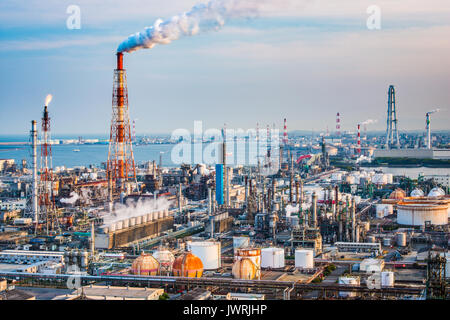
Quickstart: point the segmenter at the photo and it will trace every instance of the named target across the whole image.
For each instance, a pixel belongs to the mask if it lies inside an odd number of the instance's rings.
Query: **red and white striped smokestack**
[[[361,144],[360,129],[360,124],[358,124],[357,129],[358,129],[357,134],[357,153],[360,154],[361,152]]]
[[[286,122],[286,118],[284,118],[284,126],[283,141],[284,145],[287,145],[288,141],[287,126]]]
[[[336,118],[336,132],[337,136],[340,136],[340,114],[338,111]]]

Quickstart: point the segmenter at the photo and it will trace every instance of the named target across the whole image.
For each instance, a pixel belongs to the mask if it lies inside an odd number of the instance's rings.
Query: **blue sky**
[[[256,123],[282,126],[283,117],[288,118],[288,129],[293,130],[334,130],[336,112],[341,112],[343,130],[354,130],[357,123],[369,119],[379,120],[377,124],[368,126],[368,130],[385,130],[387,90],[390,83],[396,86],[400,130],[417,130],[425,127],[425,112],[438,107],[444,110],[434,116],[432,126],[436,129],[449,129],[450,103],[450,2],[446,0],[339,0],[266,0],[257,17],[227,21],[222,30],[179,39],[169,44],[124,55],[128,78],[130,117],[136,120],[137,133],[168,133],[177,128],[192,129],[194,120],[202,120],[205,128],[227,126],[237,128],[254,128]],[[54,97],[51,104],[52,130],[55,134],[106,133],[110,126],[112,81],[116,47],[129,35],[151,25],[158,18],[164,19],[189,9],[200,1],[182,0],[147,1],[85,0],[1,0],[0,5],[0,65],[1,69],[0,134],[17,134],[29,132],[29,120],[39,119],[45,96],[50,92]],[[81,9],[81,30],[66,29],[66,7],[76,3]],[[381,30],[367,30],[367,7],[374,4],[381,8]]]

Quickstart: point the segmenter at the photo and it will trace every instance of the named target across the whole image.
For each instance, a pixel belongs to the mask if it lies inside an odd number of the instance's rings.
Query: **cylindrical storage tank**
[[[390,204],[376,204],[376,217],[379,218],[383,218],[386,216],[393,214],[393,206]]]
[[[165,209],[164,212],[164,217],[168,217],[169,215],[169,209]]]
[[[386,173],[386,178],[387,184],[392,184],[393,182],[393,174],[388,173],[387,175]]]
[[[204,241],[200,242],[192,242],[190,245],[190,249],[193,254],[197,256],[201,260],[203,264],[204,270],[213,270],[217,269],[221,267],[221,247],[220,242]]]
[[[348,285],[359,286],[360,284],[360,278],[358,277],[352,277],[340,276],[338,280],[338,284],[343,285]],[[354,297],[356,296],[356,292],[352,292],[340,291],[339,294],[339,296],[345,298],[350,297]]]
[[[383,246],[389,247],[390,245],[391,247],[391,238],[384,238],[383,241]]]
[[[158,211],[154,211],[153,214],[153,220],[158,220],[159,218],[159,216]]]
[[[130,219],[124,219],[123,222],[123,227],[124,229],[129,228],[130,224],[130,220],[129,222]]]
[[[393,287],[394,285],[394,272],[390,272],[384,271],[385,272],[381,272],[381,286],[384,287]]]
[[[123,221],[117,221],[116,224],[116,230],[121,230],[123,227]]]
[[[374,236],[367,236],[366,238],[366,242],[369,243],[375,243],[376,241],[376,237]]]
[[[203,265],[201,260],[196,256],[190,252],[186,252],[176,258],[173,264],[173,275],[180,277],[201,277],[203,272]]]
[[[153,221],[153,213],[148,213],[147,216],[147,221],[149,222]]]
[[[296,249],[295,252],[295,267],[298,268],[314,268],[314,265],[313,250],[303,249]]]
[[[158,211],[158,219],[163,219],[164,217],[164,211],[162,210],[160,211]]]
[[[148,217],[147,213],[146,215],[141,216],[142,221],[142,225],[143,224],[147,223]]]
[[[136,219],[137,218],[133,217],[129,219],[129,223],[130,227],[132,227],[136,225]]]
[[[131,273],[135,275],[142,275],[146,276],[153,275],[157,275],[159,270],[159,263],[153,256],[148,254],[142,253],[140,256],[133,261],[131,269]]]
[[[397,205],[397,223],[403,225],[424,226],[426,221],[428,221],[433,225],[444,225],[448,223],[448,204],[440,203],[425,203],[411,202],[407,201]]]
[[[261,267],[264,268],[284,268],[285,266],[285,259],[284,250],[281,248],[263,248],[265,249],[261,249]]]
[[[153,253],[153,257],[154,257],[158,260],[160,268],[160,273],[161,275],[165,275],[168,273],[172,272],[172,266],[174,262],[175,258],[173,254],[168,250],[160,250],[162,251],[157,251]]]
[[[397,234],[397,245],[403,247],[404,247],[408,244],[407,243],[406,233],[405,233],[402,232]]]
[[[256,277],[258,278],[260,277],[261,263],[261,249],[257,248],[240,248],[242,249],[238,249],[235,258],[235,260],[239,260],[244,258],[248,258],[255,264],[256,268]]]
[[[142,224],[142,216],[137,216],[136,219],[136,225],[138,225]]]
[[[256,278],[257,276],[257,269],[253,261],[248,258],[243,258],[235,261],[233,265],[232,270],[233,277],[237,279],[248,280],[252,280]]]

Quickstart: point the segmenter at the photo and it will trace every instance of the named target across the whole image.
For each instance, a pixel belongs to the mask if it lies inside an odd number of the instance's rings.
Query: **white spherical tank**
[[[440,197],[445,195],[445,194],[444,190],[438,187],[433,188],[430,192],[429,191],[428,197]]]
[[[219,242],[202,241],[200,242],[191,242],[189,247],[192,253],[198,257],[202,262],[205,270],[213,270],[217,269],[221,267],[221,246]]]
[[[420,189],[417,188],[415,189],[411,192],[410,196],[415,198],[418,197],[422,197],[424,196],[424,192]]]
[[[165,275],[171,272],[172,272],[172,266],[175,259],[175,258],[171,251],[167,250],[159,250],[153,253],[153,257],[160,263],[160,273],[161,275]]]
[[[381,286],[384,287],[393,287],[394,285],[394,272],[381,272]]]
[[[284,268],[285,266],[285,259],[284,250],[281,248],[265,248],[261,250],[261,267],[264,268]]]
[[[312,250],[302,249],[296,249],[295,252],[295,267],[298,268],[314,268],[314,263],[313,252]]]

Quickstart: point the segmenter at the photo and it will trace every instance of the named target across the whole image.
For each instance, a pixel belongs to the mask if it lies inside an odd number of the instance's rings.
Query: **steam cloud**
[[[439,112],[441,110],[438,108],[436,109],[435,109],[426,113],[431,114]]]
[[[70,198],[63,198],[59,201],[62,203],[67,204],[72,204],[72,205],[79,199],[79,195],[75,192],[74,191],[70,193]]]
[[[234,18],[246,18],[256,16],[260,10],[267,2],[267,0],[212,0],[206,4],[196,4],[190,11],[174,16],[167,20],[158,19],[152,27],[146,27],[143,31],[131,35],[119,45],[117,52],[132,52],[144,48],[151,49],[157,44],[168,44],[178,39],[183,36],[192,36],[201,32],[205,32],[213,30],[218,31],[224,26],[226,20]]]
[[[49,93],[46,97],[45,102],[45,106],[48,106],[49,104],[52,100],[53,96],[50,94]]]
[[[161,197],[156,200],[152,199],[144,199],[146,200],[139,199],[136,203],[136,201],[130,199],[124,204],[116,204],[114,208],[115,214],[112,215],[108,214],[104,216],[104,224],[107,225],[126,219],[134,217],[138,217],[155,211],[159,211],[169,209],[171,202],[167,198]]]
[[[369,119],[365,121],[361,124],[364,125],[374,124],[378,122],[378,120]]]

